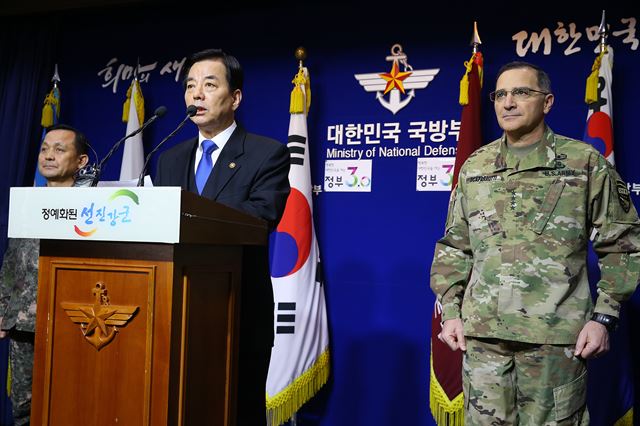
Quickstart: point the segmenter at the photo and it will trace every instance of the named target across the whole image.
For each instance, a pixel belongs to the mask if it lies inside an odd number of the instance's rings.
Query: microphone
[[[155,110],[153,115],[137,129],[119,140],[115,143],[111,149],[103,159],[98,165],[94,167],[95,176],[92,181],[91,186],[95,187],[100,179],[102,168],[104,165],[114,153],[121,145],[124,141],[136,135],[144,130],[148,126],[160,117],[164,116],[168,109],[164,106],[160,106]]]
[[[76,172],[75,177],[74,187],[91,187],[93,182],[96,177],[96,171],[98,159],[98,156],[94,148],[87,142],[85,142],[87,146],[93,153],[95,160],[94,164],[87,164],[84,168],[80,169]]]
[[[153,154],[169,139],[173,136],[183,127],[187,120],[196,115],[197,111],[197,107],[194,105],[189,105],[186,110],[186,116],[179,124],[174,131],[173,131],[158,144],[147,156],[144,163],[141,173],[140,173],[137,185],[139,187],[144,185],[144,178],[148,164]]]

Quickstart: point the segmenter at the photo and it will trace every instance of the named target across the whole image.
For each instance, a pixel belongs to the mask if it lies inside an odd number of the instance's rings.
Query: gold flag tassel
[[[622,417],[615,422],[614,426],[633,426],[634,414],[633,407],[631,407]]]
[[[54,123],[54,105],[56,115],[59,119],[59,99],[55,95],[55,88],[53,88],[45,98],[44,103],[42,114],[41,123],[42,127],[47,128],[51,127]]]
[[[126,99],[123,106],[123,110],[122,121],[127,123],[129,118],[130,106],[131,95],[134,84],[136,87],[136,95],[133,101],[135,105],[138,118],[140,124],[144,122],[144,101],[138,79],[134,79],[127,92]]]
[[[430,407],[432,415],[437,425],[460,426],[464,426],[464,397],[463,392],[459,393],[453,400],[449,400],[448,396],[438,381],[433,366],[433,352],[432,350],[430,365]]]
[[[469,103],[469,97],[468,93],[469,85],[469,78],[468,76],[472,69],[472,66],[476,56],[476,53],[473,53],[469,61],[464,61],[464,66],[466,67],[466,71],[460,82],[459,105],[464,106]]]
[[[311,367],[275,396],[271,397],[267,394],[266,396],[267,422],[269,426],[278,426],[283,424],[289,420],[300,408],[305,403],[311,399],[328,380],[330,367],[330,357],[328,349],[322,353]]]
[[[11,353],[10,353],[7,359],[7,378],[6,387],[7,397],[11,398],[12,394],[12,378],[11,357]]]
[[[292,114],[308,112],[311,102],[310,79],[306,69],[307,68],[301,67],[292,81],[294,87],[291,93],[290,102],[290,113]],[[305,93],[306,95],[306,110],[305,107]],[[304,85],[304,94],[302,89]]]
[[[606,47],[596,58],[593,63],[591,73],[586,81],[585,101],[588,105],[598,100],[598,92],[599,72],[601,64],[602,59],[604,55],[607,52]]]

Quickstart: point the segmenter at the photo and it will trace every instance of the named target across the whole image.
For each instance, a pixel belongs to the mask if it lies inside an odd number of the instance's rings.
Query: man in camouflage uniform
[[[615,326],[621,303],[632,294],[640,276],[640,224],[626,185],[603,157],[589,145],[553,133],[544,120],[553,103],[549,78],[543,70],[529,63],[516,62],[505,65],[498,73],[495,92],[490,95],[503,136],[473,153],[461,169],[457,189],[452,193],[444,238],[437,242],[431,273],[431,286],[443,308],[443,327],[439,338],[453,350],[463,349],[463,389],[465,397],[465,424],[470,425],[587,425],[589,420],[586,404],[586,361],[609,350],[608,332]],[[591,298],[586,265],[589,238],[600,259],[601,273],[595,307]]]
[[[11,396],[15,425],[24,425],[29,423],[32,375],[38,270],[39,240],[33,239],[10,239],[0,271],[0,338],[10,338]],[[87,141],[84,135],[73,128],[65,125],[58,125],[49,129],[42,144],[38,159],[39,172],[47,179],[47,186],[73,186],[75,181],[75,173],[87,164]]]

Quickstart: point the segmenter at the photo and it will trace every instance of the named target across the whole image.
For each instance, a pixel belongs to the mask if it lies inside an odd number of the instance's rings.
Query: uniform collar
[[[499,151],[496,156],[494,167],[494,172],[510,169],[517,171],[521,171],[542,168],[547,168],[554,169],[556,166],[556,154],[555,133],[546,125],[543,137],[534,150],[521,159],[516,156],[508,150],[507,146],[506,135],[502,135],[499,145]]]

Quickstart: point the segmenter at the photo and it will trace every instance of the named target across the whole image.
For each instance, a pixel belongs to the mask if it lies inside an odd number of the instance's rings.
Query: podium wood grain
[[[242,247],[193,244],[162,244],[42,240],[41,246],[31,421],[33,425],[69,426],[136,425],[235,425],[235,407],[237,342]],[[97,283],[103,283],[110,304],[138,308],[126,324],[118,327],[114,339],[98,350],[85,338],[82,327],[71,320],[61,303],[88,306],[96,303],[93,291]]]

